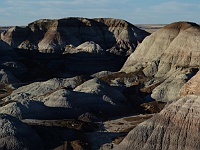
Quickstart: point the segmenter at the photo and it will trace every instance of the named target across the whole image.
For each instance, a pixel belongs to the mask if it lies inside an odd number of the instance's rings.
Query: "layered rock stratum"
[[[44,19],[38,20],[31,23],[25,27],[14,27],[5,32],[1,33],[1,39],[7,43],[14,48],[18,48],[27,49],[37,50],[41,52],[48,53],[63,52],[67,45],[71,45],[76,47],[87,41],[93,41],[101,46],[105,50],[110,49],[116,47],[116,50],[113,51],[117,53],[128,54],[134,51],[138,43],[139,43],[149,34],[145,31],[141,30],[133,25],[123,20],[107,18],[98,18],[94,19],[80,18],[65,18],[63,19],[54,20]]]
[[[189,22],[175,22],[160,29],[150,35],[146,32],[123,20],[107,18],[97,18],[93,19],[81,18],[66,18],[62,19],[43,19],[35,21],[24,27],[13,27],[6,31],[2,31],[0,43],[0,123],[1,149],[101,149],[143,149],[147,150],[182,149],[200,150],[199,127],[199,82],[200,30],[199,25]]]
[[[200,72],[199,70],[195,76],[194,76],[185,84],[184,85],[181,89],[179,93],[180,96],[183,97],[187,95],[200,95],[200,89],[199,91],[200,87]]]
[[[194,23],[186,22],[175,22],[160,29],[153,33],[144,40],[131,55],[127,60],[123,67],[122,67],[121,71],[130,72],[136,71],[138,70],[142,70],[146,76],[150,76],[154,78],[154,84],[160,82],[162,83],[154,89],[151,96],[153,99],[165,101],[169,101],[176,100],[177,95],[184,83],[194,75],[200,66],[200,62],[198,58],[200,55],[200,51],[199,47],[200,43],[200,26]]]
[[[120,144],[116,149],[121,150],[121,149],[132,150],[132,149],[137,150],[177,150],[175,149],[182,150],[196,150],[200,149],[200,136],[199,138],[200,130],[199,132],[200,125],[199,118],[200,108],[199,110],[200,105],[199,100],[200,102],[200,96],[190,95],[192,96],[187,96],[176,101],[171,104],[165,108],[158,114],[155,115],[150,119],[140,124],[130,132],[127,136]]]
[[[16,26],[11,28],[8,30],[1,33],[1,40],[0,45],[8,45],[8,47],[15,49],[17,53],[25,55],[35,59],[41,58],[38,53],[42,53],[47,54],[53,53],[55,55],[45,55],[47,56],[54,57],[49,63],[45,63],[45,67],[53,69],[60,72],[63,72],[63,70],[67,70],[72,73],[79,74],[87,74],[94,73],[105,70],[108,71],[118,71],[122,66],[127,56],[131,54],[135,49],[139,43],[141,43],[144,38],[150,34],[145,31],[140,29],[126,21],[118,19],[106,18],[86,19],[88,18],[64,18],[62,19],[56,19],[52,20],[48,19],[43,19],[32,22],[28,26],[24,27],[20,27]],[[61,56],[56,56],[60,54]],[[44,55],[42,57],[44,60]],[[116,59],[117,55],[119,57]]]

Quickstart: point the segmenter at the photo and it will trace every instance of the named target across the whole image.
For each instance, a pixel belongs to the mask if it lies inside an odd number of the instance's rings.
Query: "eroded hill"
[[[2,131],[0,135],[3,139],[1,148],[11,149],[15,148],[22,149],[81,149],[156,149],[160,150],[169,149],[199,149],[199,95],[199,84],[200,28],[198,24],[187,22],[175,22],[160,29],[150,35],[146,32],[123,20],[106,18],[89,19],[85,18],[66,18],[51,20],[43,19],[32,22],[26,27],[14,27],[1,34],[0,49],[0,116]],[[35,140],[27,135],[33,134]],[[21,126],[25,128],[27,132],[22,131]]]

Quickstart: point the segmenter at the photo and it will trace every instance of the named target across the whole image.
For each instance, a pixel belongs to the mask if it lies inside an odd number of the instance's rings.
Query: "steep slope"
[[[76,96],[72,91],[64,89],[61,89],[56,91],[44,98],[45,105],[51,107],[56,107],[71,108],[75,108],[80,107],[79,104],[76,103]]]
[[[149,33],[138,28],[126,21],[118,19],[106,18],[86,19],[88,18],[65,18],[61,19],[56,19],[52,20],[48,19],[43,19],[35,21],[24,27],[13,27],[8,30],[1,33],[1,43],[7,44],[11,48],[13,48],[16,53],[26,58],[24,62],[30,63],[34,61],[41,66],[47,68],[51,73],[51,70],[55,70],[56,74],[64,75],[69,73],[78,75],[85,74],[92,74],[103,70],[110,71],[119,71],[126,59],[135,49]],[[32,78],[31,74],[35,74],[33,71],[27,74]],[[39,69],[34,67],[37,71],[41,71]],[[27,58],[31,60],[28,62]]]
[[[144,65],[148,65],[147,63],[157,62],[159,66],[160,65],[166,65],[170,62],[172,67],[177,66],[187,66],[185,65],[195,66],[194,61],[195,58],[199,56],[194,52],[198,52],[199,44],[198,46],[199,40],[199,36],[200,28],[197,24],[186,22],[176,22],[166,26],[155,32],[148,37],[140,44],[136,50],[128,59],[124,65],[122,69],[123,70],[124,70],[128,67],[133,67],[137,64],[139,63],[143,65],[145,67]],[[193,61],[183,61],[190,56],[190,54]],[[181,62],[180,60],[179,62],[181,56],[185,56],[184,57]],[[165,70],[161,75],[162,75],[170,70]],[[199,63],[197,60],[196,64],[199,65]],[[158,76],[161,74],[156,74]]]
[[[6,70],[2,69],[0,71],[0,83],[3,84],[12,84],[21,83],[13,74]]]
[[[200,28],[198,24],[187,22],[177,22],[170,24],[155,32],[144,40],[137,48],[134,53],[130,55],[130,56],[120,71],[128,72],[132,72],[142,70],[146,76],[150,77],[154,77],[154,84],[159,82],[163,83],[153,90],[151,97],[157,100],[167,101],[176,99],[179,91],[183,84],[195,74],[197,70],[200,65],[200,60],[198,59],[200,55]]]
[[[90,112],[101,116],[104,118],[116,116],[129,113],[131,112],[131,108],[125,97],[122,93],[106,83],[101,80],[100,80],[96,78],[89,80],[78,86],[74,89],[75,94],[76,98],[75,102]]]
[[[26,149],[33,150],[37,149],[40,150],[44,149],[44,145],[41,139],[31,127],[24,123],[14,117],[10,116],[11,115],[0,114],[0,140],[0,149],[13,150],[13,149],[18,150]]]
[[[199,128],[200,128],[199,116],[200,110],[200,97],[192,95],[178,100],[178,101],[174,102],[165,108],[158,114],[157,114],[150,119],[140,124],[129,133],[116,149],[120,150],[124,149],[129,150],[168,150],[166,149],[173,150],[200,150],[200,138],[199,136],[200,132]]]
[[[199,70],[195,76],[194,76],[185,84],[184,85],[181,89],[179,93],[180,96],[183,97],[187,95],[200,95],[200,89],[199,91],[200,87],[200,72]]]
[[[63,18],[65,19],[52,20],[44,19],[40,20],[30,23],[27,27],[23,28],[19,27],[14,27],[5,32],[1,33],[1,39],[10,45],[14,48],[31,49],[46,53],[53,53],[57,52],[60,53],[64,51],[66,45],[70,45],[77,46],[85,42],[89,41],[93,41],[101,46],[104,50],[114,48],[113,52],[124,55],[129,54],[134,51],[138,43],[140,43],[149,33],[138,28],[127,22],[123,20],[107,18],[88,19],[86,18]]]

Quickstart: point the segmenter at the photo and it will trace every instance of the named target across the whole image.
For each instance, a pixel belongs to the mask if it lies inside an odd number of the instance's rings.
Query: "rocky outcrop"
[[[131,107],[127,101],[127,100],[123,94],[114,88],[110,86],[106,83],[98,79],[93,79],[86,82],[74,89],[74,91],[78,92],[77,94],[77,98],[78,104],[82,105],[80,106],[85,106],[86,108],[94,113],[96,113],[101,116],[105,118],[113,116],[118,116],[124,114],[130,113],[131,111]]]
[[[129,133],[116,149],[137,150],[163,150],[167,149],[174,150],[178,149],[183,150],[196,150],[200,149],[200,136],[199,138],[200,130],[199,132],[200,125],[199,118],[200,108],[199,110],[200,105],[199,100],[200,102],[200,97],[192,95],[191,96],[187,96],[178,100],[169,105],[165,108],[158,114],[157,114],[150,119],[140,124]]]
[[[64,52],[65,54],[70,53],[76,53],[83,52],[88,53],[101,54],[105,54],[105,51],[101,48],[99,44],[97,44],[92,41],[88,41],[86,42],[85,42],[75,48],[71,47],[73,46],[68,46],[65,48],[65,52]]]
[[[61,89],[56,91],[44,98],[45,105],[51,107],[55,107],[72,108],[77,108],[81,106],[76,102],[76,96],[74,92],[69,90],[63,89]]]
[[[36,101],[32,100],[22,100],[24,99],[17,101],[19,102],[14,101],[6,102],[9,103],[4,105],[6,106],[0,107],[0,113],[2,113],[10,115],[20,119],[44,119],[48,120],[55,119],[76,119],[85,112],[80,109],[79,110],[71,109],[67,109],[63,107],[55,108],[57,107],[49,107],[45,106],[43,102]]]
[[[20,81],[11,73],[10,72],[3,69],[1,69],[0,72],[0,83],[5,84],[17,84],[22,82]]]
[[[12,92],[13,93],[3,99],[3,101],[7,102],[11,101],[11,103],[0,108],[0,112],[5,113],[21,118],[51,118],[53,117],[58,119],[59,115],[70,118],[75,118],[81,113],[88,112],[96,114],[102,117],[105,113],[107,117],[120,115],[124,113],[131,113],[131,108],[123,94],[114,88],[110,86],[106,83],[98,79],[94,79],[87,81],[80,85],[80,80],[78,76],[73,78],[61,79],[56,78],[43,82],[35,82],[25,86],[20,87]],[[28,101],[26,100],[41,101],[37,102]],[[76,114],[74,110],[78,111]]]
[[[86,74],[93,74],[102,71],[110,71],[114,72],[119,70],[124,63],[128,55],[133,52],[139,43],[141,43],[144,38],[150,34],[145,31],[141,30],[128,22],[120,19],[102,18],[91,19],[83,18],[65,18],[63,19],[56,19],[52,20],[48,19],[43,19],[35,21],[24,27],[12,27],[7,31],[1,33],[0,49],[3,44],[9,46],[19,57],[13,57],[21,61],[30,68],[23,77],[24,81],[36,80],[41,79],[38,75],[40,73],[44,75],[43,80],[55,77],[62,77],[67,74],[79,75]],[[48,77],[45,72],[45,68],[53,76]]]
[[[44,149],[44,145],[41,139],[31,127],[24,123],[14,117],[10,116],[11,115],[0,114],[0,140],[0,149],[13,150],[19,150],[26,149],[33,150],[37,149],[40,150]]]
[[[180,96],[183,97],[187,95],[200,95],[200,89],[199,91],[200,85],[200,71],[198,71],[196,75],[191,78],[188,82],[184,84],[179,93]]]
[[[155,32],[148,37],[139,45],[135,51],[128,59],[120,71],[129,72],[133,72],[138,70],[142,70],[146,76],[154,77],[154,83],[163,82],[161,85],[154,89],[153,94],[151,95],[153,99],[165,101],[174,100],[176,99],[179,91],[186,81],[192,77],[196,73],[194,69],[200,67],[200,62],[198,58],[200,55],[199,45],[200,43],[200,28],[198,24],[187,22],[177,22],[166,26]],[[172,95],[169,97],[167,96]]]
[[[114,73],[115,72],[105,71],[101,71],[99,72],[98,72],[92,75],[91,76],[95,78],[102,78],[102,77],[110,75]]]
[[[63,18],[65,19],[52,20],[44,19],[35,21],[31,23],[25,28],[19,27],[14,27],[5,32],[1,33],[1,39],[10,45],[14,48],[30,49],[34,50],[38,50],[45,53],[54,53],[58,52],[59,53],[63,52],[66,45],[72,45],[76,47],[81,44],[88,41],[93,41],[98,44],[105,50],[108,49],[114,48],[114,50],[112,49],[112,52],[124,55],[129,54],[134,51],[138,43],[140,43],[149,33],[138,28],[127,22],[123,20],[107,18],[88,19],[86,18]]]
[[[139,45],[137,49],[128,59],[124,65],[122,69],[122,70],[126,70],[126,68],[128,72],[128,67],[133,67],[139,63],[144,67],[149,65],[158,66],[159,70],[159,72],[155,75],[159,76],[164,74],[168,72],[171,67],[176,67],[191,66],[195,66],[199,65],[199,61],[195,62],[195,59],[198,55],[198,47],[200,27],[196,24],[187,22],[176,22],[166,26],[155,32],[148,37]],[[164,65],[166,69],[162,70],[165,71],[161,73],[161,67],[164,68],[163,64]],[[180,59],[183,57],[184,55],[184,59]],[[167,64],[170,67],[166,67]],[[187,39],[186,41],[184,40]]]
[[[5,101],[12,100],[16,101],[25,99],[34,100],[40,100],[42,101],[45,96],[47,96],[55,91],[60,89],[63,88],[67,88],[72,89],[76,87],[77,86],[82,83],[82,81],[81,77],[77,76],[78,77],[66,78],[55,78],[42,82],[34,82],[30,84],[20,87],[14,91],[13,90],[12,94],[5,98],[4,99]]]

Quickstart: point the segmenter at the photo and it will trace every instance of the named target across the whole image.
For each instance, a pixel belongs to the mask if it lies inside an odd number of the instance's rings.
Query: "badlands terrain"
[[[82,18],[65,18],[61,19],[41,19],[22,27],[1,27],[0,46],[0,149],[17,150],[25,149],[36,150],[96,150],[121,149],[140,150],[200,150],[200,70],[200,27],[197,23],[185,22],[177,22],[166,25],[134,25],[124,20],[108,18],[96,18],[92,19]]]

